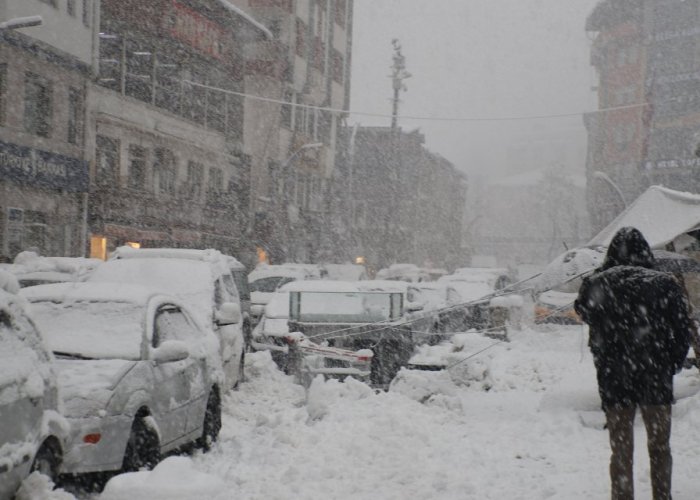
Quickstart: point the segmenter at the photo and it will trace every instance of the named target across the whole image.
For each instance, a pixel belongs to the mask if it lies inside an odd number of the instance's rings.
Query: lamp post
[[[290,223],[295,221],[296,216],[293,217],[291,213],[291,206],[289,202],[289,184],[288,180],[289,176],[289,168],[301,153],[307,150],[320,148],[325,145],[319,142],[317,143],[310,143],[304,144],[299,147],[282,163],[281,168],[280,176],[283,182],[282,189],[282,206],[278,215],[283,216],[286,222],[284,226],[285,246],[285,253],[289,252],[290,234]]]
[[[617,194],[622,202],[624,209],[626,209],[628,205],[627,204],[626,199],[622,191],[618,185],[605,173],[601,171],[594,171],[592,175],[594,179],[602,180],[614,189]]]
[[[33,15],[35,16],[20,17],[11,19],[7,21],[0,23],[0,30],[5,30],[18,29],[30,27],[38,26],[43,24],[43,18],[39,15]]]

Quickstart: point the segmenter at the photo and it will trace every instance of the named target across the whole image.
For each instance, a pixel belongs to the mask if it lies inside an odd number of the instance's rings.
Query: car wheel
[[[160,460],[160,447],[159,438],[156,430],[147,422],[146,417],[137,417],[132,426],[131,432],[126,449],[122,468],[124,472],[131,472],[140,470],[144,468],[151,470]]]
[[[47,441],[42,444],[35,457],[30,470],[32,472],[38,472],[50,478],[55,483],[58,478],[58,473],[61,462],[61,452],[57,445],[54,444],[49,441]]]
[[[203,427],[202,436],[198,439],[197,444],[203,450],[208,451],[213,443],[217,440],[222,426],[221,400],[217,390],[213,387],[208,398]]]

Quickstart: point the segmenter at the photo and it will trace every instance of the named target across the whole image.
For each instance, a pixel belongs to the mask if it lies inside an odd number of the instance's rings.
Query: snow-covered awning
[[[234,5],[227,0],[217,0],[221,5],[230,12],[242,18],[269,39],[274,39],[272,32],[265,26],[261,23],[256,20],[250,15],[240,8]]]
[[[652,248],[659,248],[674,240],[678,236],[700,227],[700,195],[677,191],[659,186],[651,186],[606,227],[591,240],[588,245],[600,245],[607,246],[616,232],[622,227],[631,226],[640,230],[647,240]]]

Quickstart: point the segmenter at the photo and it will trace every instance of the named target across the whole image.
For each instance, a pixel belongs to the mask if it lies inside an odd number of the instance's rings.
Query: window
[[[126,45],[126,64],[125,87],[125,94],[140,100],[147,102],[151,102],[152,98],[153,54],[149,49],[135,42],[127,40]]]
[[[79,144],[81,136],[82,114],[82,100],[81,93],[78,89],[70,88],[68,95],[68,116],[67,137],[67,141],[72,144]]]
[[[346,10],[346,0],[336,0],[335,5],[335,22],[342,27],[345,26]]]
[[[306,53],[306,31],[307,29],[305,23],[301,19],[297,18],[296,21],[296,54],[301,57],[305,57]]]
[[[154,171],[157,178],[156,186],[158,194],[165,194],[174,195],[175,193],[176,174],[175,159],[173,153],[167,149],[159,148],[155,150],[155,156]]]
[[[90,24],[91,8],[91,0],[83,0],[82,5],[82,21],[84,25],[84,26],[89,27],[91,23]]]
[[[227,96],[224,92],[212,90],[207,90],[206,107],[207,105],[207,127],[222,133],[225,133],[226,117],[226,100]]]
[[[49,137],[51,132],[51,125],[53,112],[52,103],[52,90],[51,83],[46,79],[31,73],[27,73],[25,79],[25,97],[24,120],[24,127],[27,132],[43,137]]]
[[[7,96],[7,64],[0,64],[0,125],[4,125],[6,120]]]
[[[52,6],[52,7],[57,8],[58,6],[58,0],[39,0],[42,2]]]
[[[197,199],[201,197],[204,177],[204,165],[191,161],[188,162],[187,173],[186,194],[188,197]]]
[[[292,124],[293,106],[289,105],[281,105],[281,125],[289,129],[292,129]],[[293,91],[289,90],[285,90],[283,97],[284,102],[294,102],[294,95]]]
[[[67,0],[67,12],[70,16],[75,17],[76,15],[76,0]]]
[[[179,73],[180,69],[176,59],[169,55],[160,52],[156,55],[155,64],[155,105],[171,112],[176,113],[180,113],[180,92],[181,90]]]
[[[334,49],[333,50],[332,73],[332,77],[334,81],[341,84],[343,83],[344,65],[344,59],[342,54],[338,50]]]
[[[98,185],[110,185],[116,183],[118,174],[119,158],[119,141],[105,136],[98,135],[96,138],[96,165],[95,180]]]
[[[153,346],[157,347],[162,343],[166,341],[185,341],[192,340],[196,333],[196,331],[182,311],[173,306],[165,306],[158,311],[155,321],[155,329],[153,339]]]
[[[129,145],[129,161],[128,184],[129,187],[135,189],[144,189],[145,187],[147,151],[145,148],[135,145]]]
[[[214,167],[209,168],[209,173],[208,192],[211,194],[216,194],[220,193],[223,189],[223,173],[222,169]]]

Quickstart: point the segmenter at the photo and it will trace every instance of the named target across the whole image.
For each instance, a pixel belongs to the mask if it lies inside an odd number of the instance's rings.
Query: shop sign
[[[688,158],[686,159],[669,159],[649,161],[644,163],[644,167],[646,170],[661,169],[690,168],[695,168],[700,167],[700,158]]]
[[[174,0],[171,5],[173,6],[169,29],[172,36],[177,39],[189,45],[199,51],[217,59],[223,59],[223,47],[224,31],[218,24],[213,22],[202,15]]]
[[[7,143],[0,141],[0,178],[10,180],[18,184],[30,185],[40,188],[60,190],[75,192],[87,192],[89,183],[89,174],[88,165],[86,161],[28,147]]]

